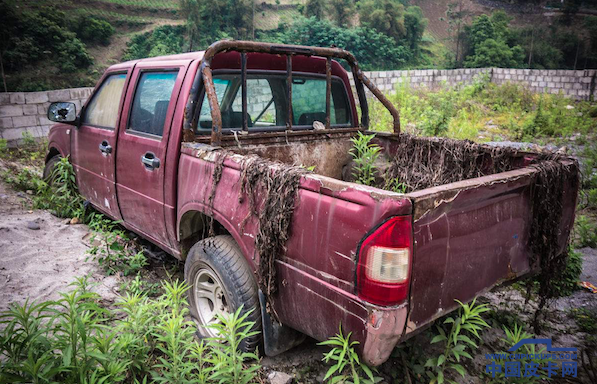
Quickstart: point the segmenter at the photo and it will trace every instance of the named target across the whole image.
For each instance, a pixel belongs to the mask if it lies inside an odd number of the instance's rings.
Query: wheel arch
[[[209,209],[209,214],[206,205],[196,203],[190,203],[185,205],[178,215],[177,226],[177,239],[180,245],[181,255],[181,259],[185,260],[189,250],[197,241],[210,236],[210,225],[213,218],[214,231],[216,235],[223,234],[227,234],[231,236],[240,248],[243,255],[253,270],[255,270],[254,262],[250,256],[250,251],[245,243],[243,242],[240,234],[233,224],[217,211]]]
[[[52,158],[57,155],[63,155],[61,151],[57,148],[57,146],[52,143],[51,143],[49,147],[48,153],[45,158],[45,163],[46,163]]]

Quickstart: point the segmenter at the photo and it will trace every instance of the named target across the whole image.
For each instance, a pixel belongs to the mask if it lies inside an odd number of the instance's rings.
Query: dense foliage
[[[597,16],[587,16],[583,19],[579,18],[579,25],[574,27],[566,25],[565,18],[557,19],[554,23],[547,25],[528,25],[521,27],[512,27],[511,18],[504,11],[497,11],[490,15],[482,15],[475,17],[470,25],[464,25],[459,35],[456,31],[457,47],[463,46],[462,56],[457,52],[453,66],[480,67],[501,67],[551,69],[566,68],[592,68],[597,64]],[[455,10],[453,6],[448,13],[448,23],[460,26],[463,22],[463,15],[467,12]]]
[[[215,41],[224,38],[245,39],[249,37],[252,30],[252,3],[248,0],[179,0],[181,12],[186,21],[187,31],[189,38],[191,49],[204,48]]]
[[[0,0],[0,57],[3,81],[5,78],[7,90],[34,91],[53,86],[73,86],[88,85],[72,74],[86,70],[93,63],[93,59],[88,52],[86,43],[108,45],[114,29],[107,21],[91,17],[67,17],[67,14],[51,4],[41,3],[28,8],[22,7],[15,0]],[[35,78],[24,76],[23,71],[43,68]]]
[[[413,53],[406,47],[397,45],[393,39],[384,34],[371,29],[362,27],[348,28],[341,28],[334,25],[330,21],[312,18],[308,19],[298,19],[293,24],[281,27],[277,30],[272,32],[262,32],[256,37],[262,41],[275,41],[290,44],[299,44],[328,47],[335,46],[346,49],[354,54],[363,69],[368,70],[392,69],[402,67],[412,59]]]
[[[88,54],[84,45],[74,32],[70,31],[66,21],[66,15],[62,12],[48,8],[42,8],[35,10],[19,12],[12,2],[4,0],[0,2],[0,44],[4,65],[8,71],[16,70],[28,65],[34,64],[41,60],[49,59],[55,62],[62,70],[72,72],[81,67],[86,67],[92,63],[92,59]]]
[[[496,12],[490,16],[482,15],[476,18],[470,26],[465,27],[465,41],[468,47],[465,60],[464,65],[468,67],[507,67],[515,68],[523,66],[524,54],[522,48],[513,41],[512,34],[508,27],[509,19],[504,12]]]
[[[177,26],[165,25],[146,33],[135,35],[129,44],[123,60],[129,60],[173,54],[180,53],[184,51],[185,40],[183,36],[184,32],[184,26]]]
[[[399,107],[402,125],[413,133],[434,136],[443,136],[460,139],[469,139],[477,141],[496,141],[509,140],[538,142],[542,138],[568,137],[576,132],[586,135],[597,133],[597,118],[591,116],[592,106],[590,102],[574,102],[562,95],[534,94],[520,85],[509,83],[499,85],[489,82],[487,77],[480,76],[473,84],[454,88],[446,87],[433,91],[411,88],[405,83],[398,86],[395,92],[389,95],[390,102]],[[380,103],[374,103],[371,108],[371,123],[374,130],[387,130],[392,126],[391,117]]]

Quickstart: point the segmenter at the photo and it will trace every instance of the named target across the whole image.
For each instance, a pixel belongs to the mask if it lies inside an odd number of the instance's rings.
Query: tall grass
[[[256,354],[241,354],[236,350],[240,341],[249,336],[248,330],[254,326],[238,313],[220,319],[220,338],[205,342],[195,339],[196,324],[188,320],[188,307],[185,294],[188,287],[183,283],[176,281],[162,283],[163,295],[153,300],[142,294],[125,294],[114,310],[100,307],[100,297],[91,290],[86,278],[80,278],[72,290],[61,294],[60,300],[37,303],[27,301],[23,305],[14,304],[0,316],[0,382],[63,383],[220,383],[246,383],[255,381],[259,364]]]
[[[472,84],[452,87],[445,85],[435,90],[423,88],[411,88],[406,78],[402,79],[388,97],[399,109],[404,131],[427,136],[439,136],[480,141],[502,140],[506,139],[530,141],[537,138],[556,138],[569,136],[574,133],[588,134],[597,132],[597,119],[591,115],[591,102],[571,100],[560,94],[535,94],[520,85],[509,83],[498,85],[489,82],[488,77],[479,75]],[[371,107],[371,129],[375,131],[387,131],[391,129],[391,116],[379,102],[374,102]]]

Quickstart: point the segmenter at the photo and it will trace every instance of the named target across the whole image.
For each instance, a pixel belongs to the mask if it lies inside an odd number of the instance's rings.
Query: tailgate
[[[442,316],[459,305],[453,299],[466,302],[499,283],[523,275],[532,269],[529,263],[530,250],[529,243],[530,228],[532,220],[531,189],[535,168],[529,167],[521,169],[459,182],[415,192],[408,195],[412,200],[414,211],[413,217],[414,251],[410,298],[410,310],[406,334]],[[568,186],[570,190],[564,203],[561,226],[562,230],[559,247],[563,250],[573,221],[577,194]]]

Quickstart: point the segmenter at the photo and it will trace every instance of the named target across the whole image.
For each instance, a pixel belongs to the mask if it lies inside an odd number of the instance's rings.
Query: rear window
[[[252,74],[248,72],[247,77],[247,118],[249,131],[285,129],[288,111],[287,88],[287,79],[285,74]],[[317,77],[293,74],[292,97],[293,128],[298,127],[309,130],[317,120],[325,125],[326,115],[326,81],[324,77]],[[223,129],[242,129],[242,102],[241,79],[240,74],[214,74],[214,85],[221,111]],[[345,127],[351,125],[351,113],[346,90],[343,82],[338,78],[332,77],[330,116],[330,123],[332,127]],[[207,99],[204,95],[201,107],[198,128],[199,133],[206,133],[211,132],[212,123],[209,104]]]

